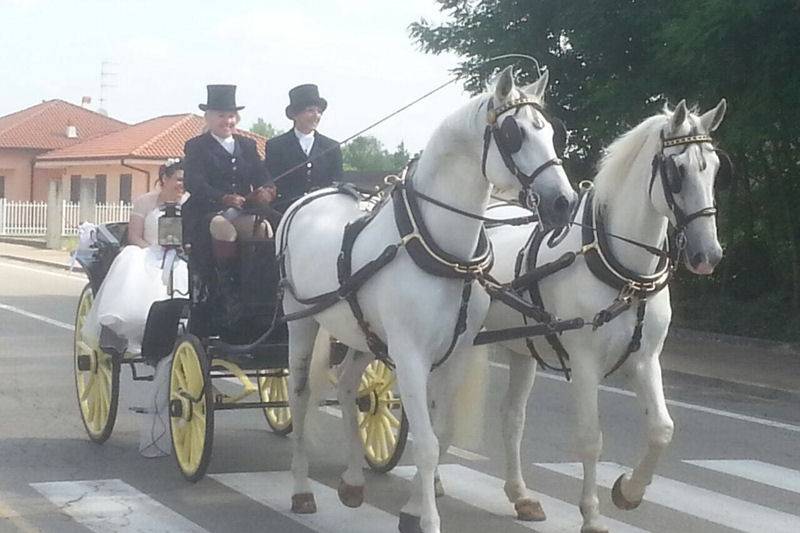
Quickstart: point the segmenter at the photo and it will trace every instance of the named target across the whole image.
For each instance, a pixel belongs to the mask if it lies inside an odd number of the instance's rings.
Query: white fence
[[[47,227],[47,204],[43,202],[15,202],[0,198],[0,235],[13,236],[45,236]],[[120,202],[115,204],[96,204],[95,209],[95,223],[102,223],[128,221],[132,205]],[[64,201],[62,207],[61,232],[63,236],[77,235],[77,227],[80,223],[80,204]]]

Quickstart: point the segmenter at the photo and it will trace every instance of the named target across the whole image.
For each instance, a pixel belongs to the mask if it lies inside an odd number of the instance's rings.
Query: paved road
[[[326,448],[317,451],[311,467],[321,511],[316,516],[300,518],[288,512],[290,447],[288,440],[269,433],[259,412],[225,412],[218,416],[210,475],[196,484],[185,483],[171,458],[145,459],[138,456],[138,418],[128,407],[142,402],[144,386],[132,383],[128,372],[123,370],[122,401],[114,436],[103,446],[92,445],[85,437],[76,406],[72,378],[71,331],[77,297],[85,281],[82,276],[0,259],[0,531],[97,532],[161,531],[369,532],[396,531],[396,517],[406,497],[411,468],[403,465],[389,475],[368,474],[367,503],[357,511],[342,507],[333,493],[344,461],[337,417],[324,415],[325,430],[331,437]],[[608,489],[601,489],[601,505],[613,531],[693,532],[754,531],[800,532],[800,395],[668,371],[665,381],[677,432],[644,503],[638,510],[623,513],[612,506]],[[498,413],[507,373],[503,360],[492,362],[484,444],[465,454],[449,455],[442,470],[447,496],[439,500],[444,532],[569,532],[578,530],[579,472],[571,452],[569,387],[554,375],[541,375],[529,404],[530,413],[524,447],[526,479],[541,495],[549,521],[533,525],[515,521],[500,489],[503,470]],[[640,452],[641,429],[636,404],[621,384],[612,380],[600,394],[605,447],[599,481],[607,486],[624,466],[633,465]],[[401,465],[411,463],[409,450]]]

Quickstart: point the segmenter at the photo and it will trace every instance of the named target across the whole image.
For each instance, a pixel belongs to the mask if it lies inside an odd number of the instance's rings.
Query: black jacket
[[[222,210],[222,197],[227,194],[237,194],[246,196],[254,190],[271,182],[258,154],[255,141],[234,133],[235,143],[234,153],[230,155],[210,133],[205,133],[186,141],[184,149],[185,156],[184,163],[185,186],[190,195],[182,210],[185,228],[190,228],[193,232],[208,215]]]
[[[316,132],[313,146],[308,157],[303,151],[293,129],[267,141],[266,148],[265,166],[269,175],[276,178],[293,167],[303,164],[300,168],[279,179],[275,183],[278,195],[272,206],[279,211],[283,211],[298,198],[315,189],[328,186],[335,181],[342,181],[342,154],[337,142]]]

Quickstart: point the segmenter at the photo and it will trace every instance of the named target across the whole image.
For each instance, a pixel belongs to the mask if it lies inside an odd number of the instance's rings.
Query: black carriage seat
[[[98,225],[95,231],[94,242],[89,250],[79,250],[74,254],[75,259],[81,266],[89,279],[93,292],[96,294],[106,276],[111,265],[121,249],[127,244],[127,238],[128,222],[116,222]]]

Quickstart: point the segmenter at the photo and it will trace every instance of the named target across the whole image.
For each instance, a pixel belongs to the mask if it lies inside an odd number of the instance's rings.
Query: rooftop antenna
[[[116,69],[117,64],[110,60],[104,60],[101,64],[100,96],[99,101],[99,107],[98,112],[104,115],[108,116],[107,107],[108,96],[111,90],[117,86],[116,81],[117,74]]]

